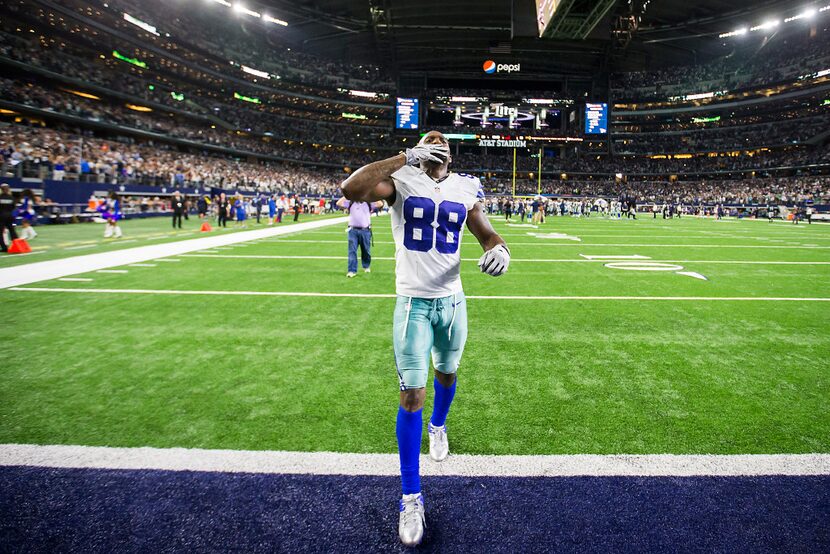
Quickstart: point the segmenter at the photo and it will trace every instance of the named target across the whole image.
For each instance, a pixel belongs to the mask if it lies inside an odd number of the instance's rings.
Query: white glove
[[[484,253],[479,260],[478,264],[482,272],[486,273],[492,276],[499,276],[505,273],[508,268],[510,260],[510,253],[506,246],[500,244]]]
[[[449,147],[444,145],[429,144],[431,145],[418,145],[410,149],[405,149],[406,161],[407,165],[417,165],[423,162],[427,161],[442,165],[449,158]]]

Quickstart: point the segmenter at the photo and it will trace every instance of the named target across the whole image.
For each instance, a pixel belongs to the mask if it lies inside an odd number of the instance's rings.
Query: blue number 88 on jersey
[[[403,208],[404,222],[404,246],[409,250],[427,252],[434,247],[441,254],[453,254],[458,251],[460,235],[467,216],[467,210],[463,204],[447,200],[442,201],[437,207],[432,199],[425,197],[410,196],[405,200]]]

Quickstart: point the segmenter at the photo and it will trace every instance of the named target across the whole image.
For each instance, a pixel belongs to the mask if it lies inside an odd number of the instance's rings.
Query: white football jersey
[[[398,295],[423,298],[439,298],[462,292],[460,273],[460,247],[468,213],[479,200],[483,200],[484,196],[479,179],[462,173],[451,173],[438,183],[417,167],[405,166],[391,175],[396,189],[396,196],[391,208],[392,229],[396,247],[396,291]]]

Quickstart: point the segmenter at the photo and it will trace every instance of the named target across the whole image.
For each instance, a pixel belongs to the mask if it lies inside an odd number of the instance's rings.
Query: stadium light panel
[[[262,18],[265,22],[272,23],[284,26],[288,26],[288,22],[285,21],[274,17],[267,14],[262,14]]]
[[[148,112],[152,112],[153,110],[151,108],[144,106],[133,104],[129,104],[129,103],[125,105],[127,108],[135,111],[147,113]]]
[[[690,101],[697,100],[713,98],[716,94],[713,92],[708,92],[706,93],[693,94],[682,96],[682,100]]]
[[[72,94],[85,98],[93,100],[100,100],[102,99],[98,96],[88,93],[75,90],[67,89],[61,89]]]
[[[810,8],[799,14],[785,19],[784,22],[786,23],[802,19],[807,19],[811,18],[818,13],[814,8]]]
[[[830,10],[830,4],[819,9],[819,12],[823,12],[829,10]]]
[[[764,30],[771,29],[776,27],[780,24],[780,20],[771,20],[750,28],[750,31]]]
[[[349,94],[354,96],[368,98],[377,98],[378,94],[374,92],[370,92],[357,90],[349,90]]]
[[[738,29],[734,31],[720,34],[718,38],[725,38],[735,36],[745,35],[748,31],[748,28],[744,27],[745,28]]]
[[[243,72],[259,77],[263,78],[270,79],[270,74],[264,71],[258,70],[241,64],[241,68]]]
[[[254,17],[261,18],[261,13],[251,10],[243,5],[244,4],[236,3],[233,6],[234,11],[241,13]]]
[[[214,2],[222,5],[228,7],[232,7],[232,4],[226,0],[211,0]]]
[[[123,14],[123,19],[132,24],[148,32],[157,36],[161,36],[160,35],[155,26],[153,26],[134,17],[125,12]]]

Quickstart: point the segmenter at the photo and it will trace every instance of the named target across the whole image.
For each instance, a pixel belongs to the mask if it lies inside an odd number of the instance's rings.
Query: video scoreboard
[[[607,134],[608,130],[608,103],[586,103],[585,110],[585,134],[593,135],[596,134]]]
[[[396,104],[396,114],[395,129],[419,129],[419,100],[416,98],[409,98],[397,97]]]
[[[476,127],[495,130],[560,130],[563,111],[570,110],[574,100],[550,98],[532,98],[520,96],[502,95],[498,97],[474,96],[449,96],[439,95],[429,99],[425,110],[426,124],[431,127],[446,127],[467,128]]]
[[[539,36],[543,36],[547,27],[552,19],[561,0],[536,0],[536,11]]]

